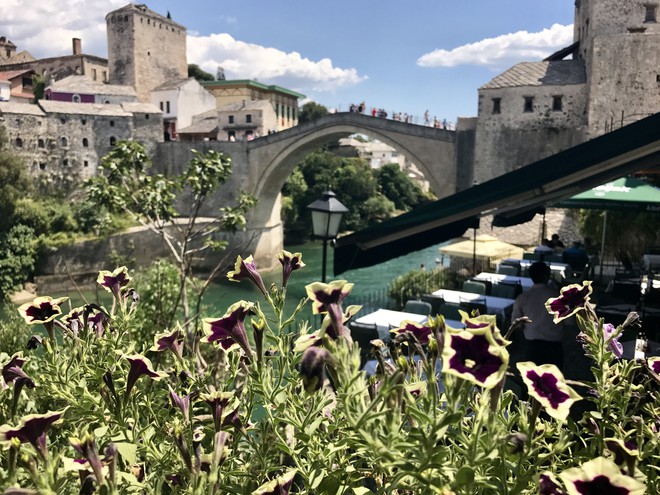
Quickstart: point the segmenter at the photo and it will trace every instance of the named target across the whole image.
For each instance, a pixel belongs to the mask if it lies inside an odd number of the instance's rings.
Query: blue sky
[[[390,0],[335,0],[322,2],[311,0],[220,2],[209,0],[155,0],[147,3],[148,8],[164,15],[169,11],[173,19],[188,28],[188,60],[215,74],[217,67],[222,66],[228,79],[255,79],[266,84],[277,84],[304,94],[310,99],[333,109],[347,110],[350,104],[365,101],[367,108],[384,108],[388,113],[405,112],[420,118],[426,109],[433,115],[453,121],[459,116],[477,116],[477,88],[517,62],[539,60],[572,42],[574,0],[419,0],[413,3]],[[3,0],[3,13],[0,19],[0,34],[37,57],[70,54],[72,37],[82,37],[83,53],[107,56],[104,15],[126,4],[126,0],[59,0],[55,2],[38,2],[23,0]]]

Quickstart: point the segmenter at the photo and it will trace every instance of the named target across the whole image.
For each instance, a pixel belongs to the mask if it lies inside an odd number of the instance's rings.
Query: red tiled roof
[[[24,69],[22,70],[4,71],[0,71],[0,80],[10,80],[22,75],[26,73],[35,72],[31,69]]]

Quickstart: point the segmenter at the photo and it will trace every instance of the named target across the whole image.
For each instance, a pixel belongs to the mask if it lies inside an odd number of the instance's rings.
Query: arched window
[[[80,103],[81,102],[81,98],[79,94],[74,94],[72,97],[72,102],[76,103]]]
[[[23,147],[23,142],[21,138],[19,137],[15,139],[16,147],[21,148]]]
[[[38,140],[38,148],[43,148],[45,147],[45,143],[44,139],[40,138]]]
[[[68,146],[68,139],[65,137],[61,137],[60,142],[62,147],[64,147]]]
[[[88,138],[84,138],[83,137],[82,142],[83,147],[88,147],[89,145],[89,143]]]
[[[116,145],[116,141],[117,141],[115,137],[113,136],[111,137],[110,138],[110,144],[111,146],[115,146]]]
[[[39,164],[40,171],[41,169],[42,171],[46,169],[46,163],[43,162]]]

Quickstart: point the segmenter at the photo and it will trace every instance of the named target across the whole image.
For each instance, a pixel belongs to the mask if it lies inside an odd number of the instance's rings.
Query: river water
[[[419,268],[422,264],[428,269],[434,268],[436,264],[435,260],[439,255],[440,244],[379,264],[375,266],[348,271],[335,278],[332,273],[333,251],[328,247],[327,281],[344,279],[355,284],[350,296],[359,299],[371,296],[377,293],[384,293],[389,283],[398,276]],[[306,265],[303,269],[293,272],[288,285],[287,294],[288,307],[293,308],[298,301],[305,296],[305,286],[313,282],[321,280],[322,242],[308,242],[301,245],[285,246],[289,252],[301,252],[303,261]],[[250,300],[259,300],[259,293],[249,281],[231,282],[220,276],[218,281],[209,288],[204,300],[209,311],[223,313],[229,305],[241,299]],[[281,269],[268,273],[262,274],[267,288],[274,282],[278,287],[281,283]]]

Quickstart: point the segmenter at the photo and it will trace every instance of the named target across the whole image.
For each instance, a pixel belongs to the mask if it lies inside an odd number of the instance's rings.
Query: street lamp
[[[336,238],[342,217],[348,210],[336,197],[335,193],[331,191],[326,191],[321,198],[311,203],[306,207],[312,212],[313,234],[313,238],[318,238],[323,240],[322,262],[322,282],[326,283],[326,269],[327,247],[328,241]]]

